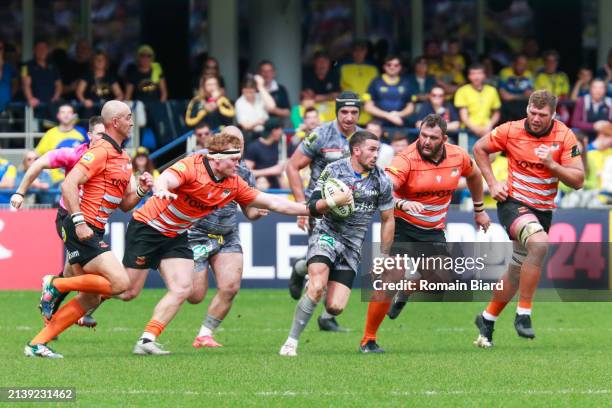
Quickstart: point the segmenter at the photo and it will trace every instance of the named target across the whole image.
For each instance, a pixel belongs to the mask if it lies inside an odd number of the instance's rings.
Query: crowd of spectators
[[[423,55],[408,61],[398,55],[388,54],[379,65],[369,59],[370,44],[365,41],[354,41],[346,60],[333,61],[325,51],[315,53],[310,65],[303,68],[302,88],[297,101],[290,101],[286,87],[277,80],[277,68],[282,70],[280,63],[266,60],[259,62],[254,73],[247,74],[240,83],[240,95],[226,95],[222,68],[212,55],[205,58],[193,82],[194,93],[184,112],[184,125],[194,131],[197,148],[204,147],[197,141],[224,125],[235,124],[244,130],[246,142],[245,162],[254,171],[260,188],[284,188],[284,160],[296,148],[302,138],[322,122],[335,119],[334,99],[341,91],[350,90],[360,94],[365,105],[358,123],[379,135],[384,143],[380,155],[380,165],[387,163],[396,151],[414,140],[422,117],[437,112],[447,120],[450,141],[460,143],[470,150],[474,143],[500,123],[524,117],[528,97],[535,89],[547,89],[560,99],[557,117],[574,129],[584,147],[584,160],[590,182],[585,189],[600,191],[609,197],[612,159],[612,49],[605,65],[596,71],[589,67],[581,67],[573,84],[568,75],[560,70],[560,55],[555,49],[541,52],[535,39],[526,40],[522,52],[514,56],[510,65],[500,67],[490,55],[471,60],[459,40],[450,39],[444,42],[427,41]],[[42,39],[34,45],[32,60],[19,67],[12,66],[4,58],[4,45],[0,40],[0,112],[12,101],[20,98],[34,109],[38,116],[60,123],[49,130],[34,152],[39,155],[50,149],[86,140],[86,131],[74,127],[74,118],[77,114],[85,118],[98,114],[101,103],[110,99],[135,100],[134,109],[141,103],[150,116],[153,107],[168,100],[168,87],[161,64],[157,61],[152,47],[144,44],[137,49],[134,63],[125,66],[112,63],[105,53],[93,50],[86,41],[78,41],[71,56],[60,64],[54,60],[49,45]],[[0,188],[12,188],[17,179],[16,167],[0,158]],[[50,173],[51,186],[61,180],[61,174]],[[34,156],[29,152],[24,159],[23,166]],[[141,153],[137,158],[140,163],[145,155]]]

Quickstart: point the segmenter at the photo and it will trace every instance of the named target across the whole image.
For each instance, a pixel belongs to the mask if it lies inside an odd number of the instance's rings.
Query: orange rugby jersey
[[[94,144],[81,158],[75,167],[79,168],[89,179],[82,187],[80,207],[86,222],[100,229],[104,229],[110,215],[119,205],[130,182],[132,171],[131,159],[123,149],[108,135],[104,135],[101,139]]]
[[[236,175],[219,180],[215,180],[212,170],[207,166],[206,159],[201,155],[197,154],[178,161],[167,170],[172,173],[180,183],[179,187],[172,191],[178,197],[174,200],[163,200],[156,197],[150,198],[143,207],[134,212],[133,218],[148,225],[169,237],[174,237],[185,232],[194,223],[218,208],[222,207],[234,200],[242,206],[246,206],[254,200],[259,191],[251,187],[240,177]]]
[[[395,209],[395,215],[420,228],[427,229],[443,229],[452,196],[457,187],[460,177],[469,175],[473,169],[473,164],[467,152],[458,146],[450,144],[444,144],[442,157],[437,164],[432,161],[423,157],[417,147],[417,142],[415,142],[393,158],[391,165],[385,170],[397,187],[394,192],[397,198],[418,202],[424,205],[424,211],[418,214],[410,213]]]
[[[540,137],[533,136],[525,130],[525,119],[518,121],[508,122],[495,128],[490,134],[486,136],[491,151],[504,151],[508,159],[509,167],[507,184],[509,196],[536,209],[549,210],[555,208],[554,200],[556,196],[558,187],[558,179],[541,162],[534,151],[541,145],[545,145],[552,149],[552,159],[563,166],[578,162],[581,160],[576,138],[572,131],[562,122],[555,120],[550,132]]]

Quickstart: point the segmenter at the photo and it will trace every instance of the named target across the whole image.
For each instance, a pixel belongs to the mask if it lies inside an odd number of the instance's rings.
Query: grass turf
[[[610,303],[539,303],[535,305],[534,324],[538,338],[533,341],[518,338],[512,325],[515,305],[511,304],[498,322],[494,339],[497,346],[488,350],[478,349],[471,344],[477,335],[472,319],[485,305],[478,303],[409,303],[398,320],[383,322],[378,341],[387,351],[384,355],[362,355],[356,352],[361,335],[367,306],[356,292],[339,322],[353,330],[348,333],[334,334],[319,332],[315,316],[302,337],[297,358],[280,358],[277,353],[287,334],[295,305],[285,290],[242,290],[216,339],[226,346],[221,349],[192,349],[191,343],[201,323],[211,292],[204,305],[186,305],[159,340],[174,354],[166,357],[143,357],[130,354],[157,301],[164,293],[160,290],[145,290],[141,297],[128,304],[112,301],[105,303],[96,313],[99,325],[96,331],[73,326],[51,345],[66,357],[62,361],[23,357],[23,346],[40,328],[41,320],[36,308],[39,294],[34,292],[1,292],[0,297],[0,366],[0,387],[19,386],[74,387],[77,393],[77,404],[85,406],[229,406],[246,405],[403,406],[612,406],[612,316]]]

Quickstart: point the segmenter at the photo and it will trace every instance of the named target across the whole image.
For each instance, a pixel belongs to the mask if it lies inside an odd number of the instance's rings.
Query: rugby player
[[[279,352],[280,356],[296,356],[299,338],[309,321],[317,305],[327,289],[325,305],[327,312],[334,316],[339,315],[347,305],[354,279],[358,273],[362,247],[369,224],[376,211],[380,211],[381,221],[381,252],[388,255],[392,243],[395,225],[393,214],[394,201],[391,182],[383,170],[376,166],[380,142],[375,134],[365,131],[358,131],[350,138],[349,147],[351,156],[334,162],[326,166],[318,179],[317,184],[309,199],[309,207],[314,215],[323,213],[323,218],[315,226],[309,239],[307,258],[309,281],[306,290],[297,305],[289,335]],[[328,178],[340,179],[353,190],[354,212],[348,217],[343,219],[329,213],[330,208],[338,204],[322,198],[321,190]]]
[[[350,156],[349,145],[350,138],[357,130],[361,130],[357,125],[361,108],[361,102],[358,95],[352,92],[344,91],[336,99],[336,120],[325,123],[318,127],[304,139],[288,161],[286,167],[287,176],[291,190],[297,202],[306,202],[315,188],[318,178],[327,164]],[[307,270],[306,259],[299,259],[294,265],[289,281],[289,291],[292,297],[296,300],[300,299]],[[318,321],[321,330],[330,331],[342,331],[334,316],[324,310]],[[298,226],[307,232],[311,233],[315,223],[314,217],[298,217]],[[307,166],[310,166],[310,178],[308,186],[304,191],[299,171]]]
[[[10,201],[13,208],[17,209],[21,208],[26,193],[32,183],[40,174],[45,169],[64,169],[64,174],[68,174],[92,144],[101,138],[105,131],[103,121],[100,116],[94,116],[89,119],[88,133],[89,143],[84,143],[75,148],[69,147],[58,148],[50,151],[44,154],[40,157],[29,167],[16,191],[12,196]],[[60,199],[59,206],[55,222],[58,235],[63,240],[61,231],[64,218],[69,215],[66,210],[62,199]],[[80,326],[89,327],[94,327],[98,324],[91,315],[94,310],[91,310],[76,323]],[[66,260],[64,267],[58,276],[61,277],[65,276],[67,277],[72,276],[72,269],[69,262]],[[65,297],[64,295],[57,301],[54,312],[56,311]]]
[[[394,212],[396,225],[392,255],[400,254],[409,251],[414,257],[424,253],[428,256],[448,256],[444,231],[448,209],[454,192],[457,188],[460,178],[464,176],[474,204],[474,217],[476,225],[486,232],[490,224],[489,216],[484,212],[482,175],[465,150],[459,146],[448,143],[446,122],[440,115],[430,114],[424,118],[421,124],[418,139],[397,155],[386,170],[392,182],[396,199]],[[376,343],[376,333],[388,311],[391,318],[396,318],[405,304],[409,293],[400,291],[390,311],[391,302],[383,291],[375,291],[368,306],[365,330],[359,350],[364,353],[379,353],[384,351]],[[440,271],[420,271],[414,277],[417,281],[422,278],[447,279]]]
[[[536,338],[531,322],[532,302],[540,277],[542,265],[548,250],[548,232],[551,225],[553,208],[559,181],[575,189],[582,188],[584,181],[584,171],[581,155],[575,135],[565,124],[555,119],[557,97],[545,90],[538,90],[530,96],[525,119],[505,123],[477,142],[474,148],[474,157],[488,185],[491,196],[497,201],[498,217],[513,242],[513,254],[508,270],[501,278],[503,289],[494,291],[492,300],[481,314],[477,315],[475,322],[480,334],[474,344],[487,349],[493,345],[493,333],[495,321],[518,290],[519,296],[514,325],[518,336],[531,339]],[[500,151],[505,152],[508,159],[508,179],[506,183],[495,180],[489,155]]]
[[[217,285],[217,291],[210,304],[200,329],[192,344],[194,348],[213,347],[223,347],[213,338],[213,333],[220,325],[231,309],[233,300],[240,288],[243,269],[243,261],[242,250],[238,228],[237,205],[234,201],[216,210],[194,224],[188,231],[189,243],[194,254],[195,267],[193,277],[193,286],[192,293],[186,300],[192,304],[199,304],[205,297],[208,287],[208,274],[209,264],[214,274]],[[236,170],[237,174],[251,187],[256,186],[255,178],[242,159]],[[267,214],[267,210],[253,207],[243,207],[242,211],[248,219],[255,220]],[[239,137],[244,151],[244,139],[241,130],[233,125],[222,128],[224,133],[233,134]]]
[[[63,182],[62,195],[70,217],[65,218],[62,227],[62,234],[68,254],[68,259],[73,268],[75,277],[59,277],[48,275],[43,278],[43,288],[40,305],[43,316],[51,319],[48,325],[25,346],[25,356],[37,356],[49,358],[62,358],[62,355],[52,350],[45,344],[76,322],[89,310],[100,303],[100,295],[111,296],[119,294],[129,287],[129,279],[125,270],[112,253],[108,244],[103,241],[104,229],[112,212],[118,207],[125,211],[132,209],[148,191],[152,185],[152,176],[147,173],[140,176],[137,187],[132,174],[131,159],[121,146],[128,137],[133,124],[131,111],[125,103],[118,101],[109,101],[102,107],[102,115],[106,132],[81,158]],[[80,291],[78,295],[62,307],[51,317],[55,304],[61,295],[71,291]],[[82,194],[78,193],[82,185]]]
[[[155,181],[154,195],[140,208],[134,212],[126,233],[126,249],[123,262],[127,268],[145,270],[158,268],[169,290],[156,306],[151,319],[133,349],[135,355],[166,355],[171,353],[156,342],[157,338],[178,312],[182,304],[192,294],[194,265],[193,252],[188,241],[187,231],[194,223],[216,210],[234,201],[243,207],[252,206],[290,215],[305,215],[309,213],[306,205],[290,201],[284,198],[261,192],[251,187],[235,173],[242,156],[242,140],[235,135],[223,132],[210,140],[207,154],[196,154],[178,161],[160,175]],[[128,297],[135,296],[133,289],[140,286],[132,279]]]

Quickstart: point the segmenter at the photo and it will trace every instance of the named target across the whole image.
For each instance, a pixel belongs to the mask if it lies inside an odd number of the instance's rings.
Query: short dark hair
[[[398,55],[394,54],[389,54],[384,58],[383,63],[385,64],[391,61],[397,59],[402,65],[402,61],[401,59]]]
[[[259,70],[263,65],[272,65],[270,66],[274,67],[274,65],[271,60],[264,59],[259,62],[258,66]]]
[[[545,59],[549,57],[554,57],[558,62],[560,58],[560,56],[559,52],[553,49],[549,49],[543,53],[543,59]]]
[[[316,108],[311,106],[311,107],[306,108],[303,114],[303,117],[305,117],[308,113],[315,112],[318,116],[318,112]]]
[[[483,64],[479,62],[475,62],[471,64],[470,64],[468,68],[468,72],[474,70],[485,70],[485,68]]]
[[[422,121],[420,127],[420,131],[424,127],[434,128],[439,127],[442,131],[443,134],[446,134],[447,128],[447,124],[445,120],[441,115],[435,114],[428,114]]]
[[[198,129],[206,128],[210,128],[208,129],[211,130],[211,128],[206,121],[201,121],[194,127],[194,131]]]
[[[423,55],[416,57],[413,61],[413,66],[416,65],[422,61],[425,61],[427,64],[427,58],[424,56]]]
[[[407,139],[405,135],[400,132],[395,132],[392,137],[390,141],[390,143],[393,143],[397,141],[407,141]]]
[[[94,129],[96,125],[100,124],[104,124],[103,118],[100,116],[93,116],[89,119],[88,126],[89,132],[93,132]]]
[[[355,147],[361,146],[366,140],[372,140],[379,141],[379,139],[372,133],[368,131],[362,130],[358,131],[351,136],[349,143],[349,148],[352,155]]]

